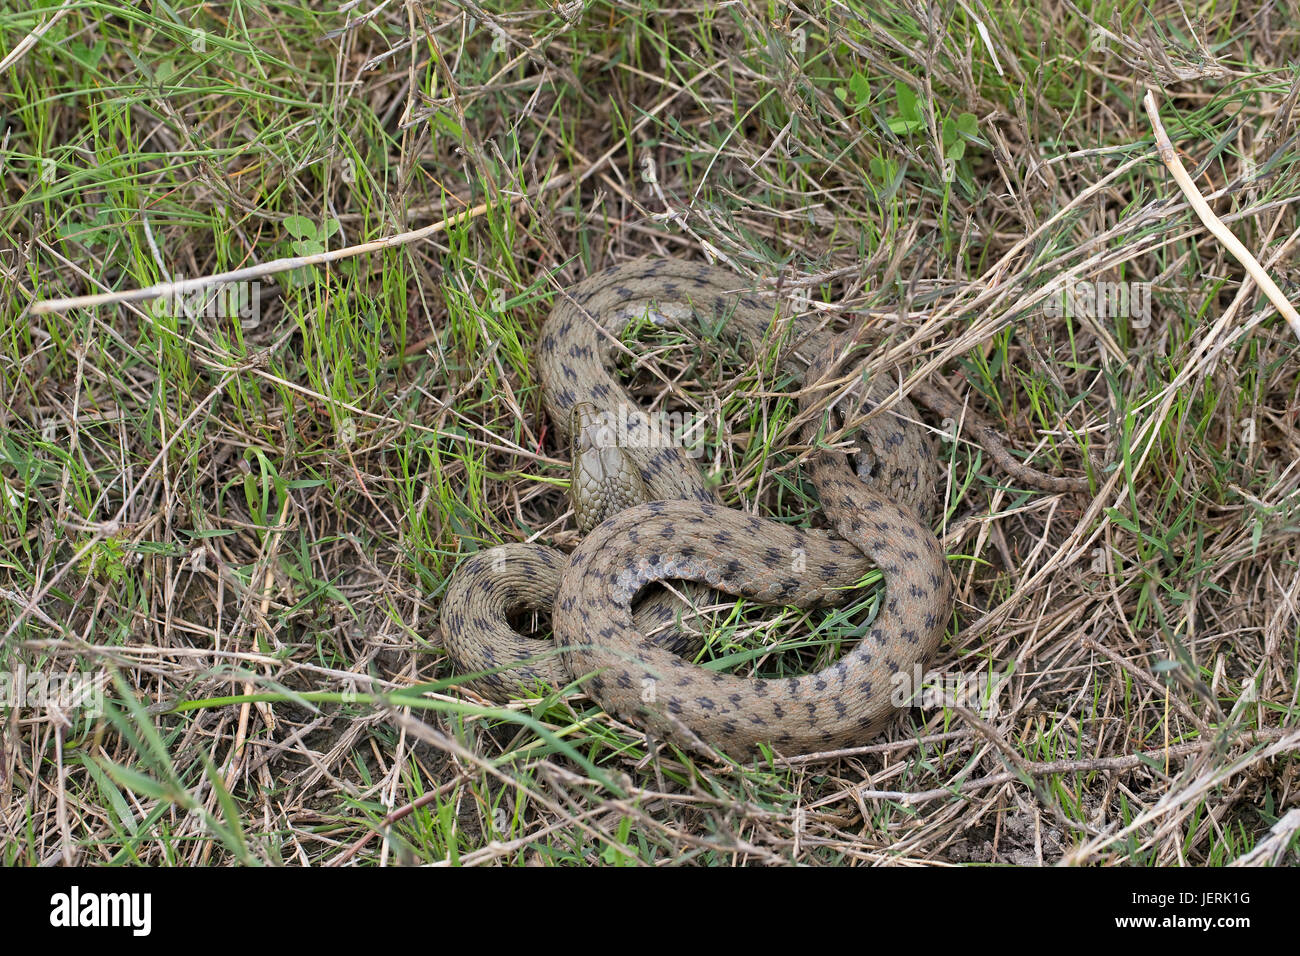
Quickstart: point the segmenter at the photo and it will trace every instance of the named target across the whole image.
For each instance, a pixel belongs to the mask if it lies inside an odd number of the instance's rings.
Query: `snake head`
[[[648,500],[649,494],[639,468],[620,444],[618,434],[609,422],[610,415],[598,411],[593,404],[584,402],[575,405],[570,415],[571,500],[579,530],[585,533],[613,515],[633,505]]]

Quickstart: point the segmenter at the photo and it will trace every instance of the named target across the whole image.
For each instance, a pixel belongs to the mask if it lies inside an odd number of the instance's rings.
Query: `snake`
[[[875,737],[898,713],[897,681],[933,656],[953,615],[954,588],[944,549],[930,527],[938,506],[938,461],[914,408],[884,376],[872,376],[856,399],[868,411],[893,397],[889,412],[868,416],[856,434],[856,456],[823,443],[829,382],[846,349],[841,340],[806,317],[784,316],[747,281],[717,265],[673,258],[637,259],[590,275],[558,296],[541,330],[536,354],[543,406],[571,452],[570,496],[584,537],[571,555],[536,543],[509,543],[477,551],[462,561],[449,580],[438,618],[444,649],[474,692],[493,702],[578,687],[608,713],[672,744],[708,755],[808,754],[861,745]],[[622,386],[615,375],[621,335],[631,323],[648,318],[658,326],[709,330],[754,360],[777,349],[781,368],[802,384],[798,403],[809,419],[800,435],[810,449],[803,464],[829,527],[803,528],[728,507],[718,499],[685,449]],[[832,664],[802,677],[747,677],[704,667],[690,660],[700,635],[683,623],[683,605],[714,590],[766,604],[810,608],[842,603],[874,567],[883,575],[885,593],[864,637]],[[523,633],[512,624],[522,611],[551,612],[550,642]],[[663,590],[644,598],[646,589],[668,581],[696,582],[685,600]]]

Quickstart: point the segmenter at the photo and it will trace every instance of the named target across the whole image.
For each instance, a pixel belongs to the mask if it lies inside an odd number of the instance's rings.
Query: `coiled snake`
[[[540,545],[511,544],[476,552],[456,569],[441,607],[443,646],[479,693],[499,701],[545,686],[561,688],[575,682],[607,711],[688,748],[748,754],[764,743],[787,755],[851,746],[873,737],[893,715],[891,676],[926,660],[937,647],[951,614],[954,590],[943,550],[928,525],[935,507],[937,465],[912,407],[902,400],[895,414],[872,415],[857,437],[861,478],[842,451],[815,450],[808,459],[809,474],[833,532],[800,529],[721,506],[707,488],[695,463],[634,404],[612,373],[617,337],[631,321],[648,315],[660,325],[702,320],[751,352],[773,345],[773,308],[751,294],[734,274],[703,263],[661,259],[631,262],[591,276],[559,298],[542,330],[537,356],[545,407],[553,424],[573,442],[575,513],[595,525],[571,556]],[[781,679],[744,678],[706,669],[681,657],[695,636],[674,625],[677,599],[663,595],[633,604],[649,582],[683,579],[764,603],[811,606],[840,602],[873,565],[883,571],[887,595],[867,635],[837,662],[815,674]],[[806,386],[832,365],[834,340],[791,319],[789,368],[802,368]],[[515,631],[509,616],[523,609],[552,610],[553,647]],[[603,510],[582,493],[618,490],[619,502]],[[879,379],[864,400],[870,407],[891,393]],[[807,386],[799,399],[805,409],[819,400]],[[625,500],[644,502],[618,511]],[[593,421],[604,440],[593,439]]]

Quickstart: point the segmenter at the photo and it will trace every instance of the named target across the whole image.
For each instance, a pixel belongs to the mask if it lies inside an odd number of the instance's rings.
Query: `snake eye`
[[[597,418],[596,411],[594,404],[587,402],[578,402],[572,408],[570,414],[570,434],[576,434]]]

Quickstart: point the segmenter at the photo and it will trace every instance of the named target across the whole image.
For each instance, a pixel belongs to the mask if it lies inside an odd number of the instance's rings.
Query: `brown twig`
[[[1178,156],[1160,120],[1154,93],[1148,89],[1143,102],[1153,128],[1160,157],[1202,222],[1210,231],[1245,268],[1250,276],[1290,325],[1296,336],[1300,339],[1300,315],[1254,256],[1214,213],[1190,177]]]
[[[254,280],[299,268],[322,265],[347,258],[397,247],[424,239],[483,215],[492,205],[486,202],[415,230],[343,248],[305,256],[288,257],[236,270],[172,282],[158,284],[142,289],[126,290],[38,301],[31,304],[30,312],[35,315],[110,304],[179,296],[216,285]],[[537,195],[568,182],[571,177],[563,175],[547,179],[536,190]]]

